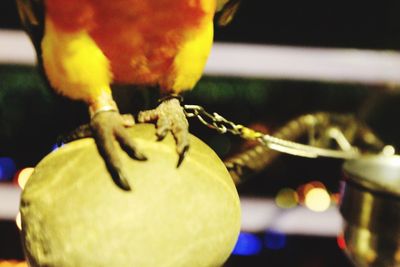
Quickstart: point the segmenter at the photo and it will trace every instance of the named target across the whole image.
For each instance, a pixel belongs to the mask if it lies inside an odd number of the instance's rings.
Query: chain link
[[[196,105],[184,105],[184,110],[185,114],[188,118],[195,117],[201,122],[208,127],[217,131],[222,134],[229,132],[235,135],[241,135],[243,127],[242,125],[238,125],[226,119],[217,113],[211,114],[205,111],[203,107]]]
[[[351,147],[346,150],[336,150],[312,146],[282,139],[255,131],[242,125],[232,122],[215,112],[211,114],[206,111],[203,107],[196,105],[184,105],[184,109],[185,115],[189,118],[195,117],[202,123],[208,127],[217,131],[222,134],[229,132],[234,135],[237,135],[245,139],[256,140],[270,149],[284,153],[299,156],[311,158],[315,158],[320,156],[325,157],[348,159],[359,157],[360,154],[357,148]]]

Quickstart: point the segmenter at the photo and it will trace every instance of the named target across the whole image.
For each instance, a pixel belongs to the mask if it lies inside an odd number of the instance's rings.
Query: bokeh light
[[[265,235],[265,246],[269,249],[274,250],[278,250],[283,249],[286,245],[286,235],[282,233],[275,231],[267,231]]]
[[[390,145],[387,145],[383,148],[382,153],[383,154],[387,156],[390,156],[395,155],[396,151],[394,147]]]
[[[346,243],[344,237],[344,236],[345,235],[341,234],[337,236],[337,243],[340,249],[344,250],[345,248],[346,250]]]
[[[298,195],[296,191],[290,188],[282,188],[277,194],[275,198],[275,202],[278,207],[286,209],[292,208],[297,206],[299,200]]]
[[[331,199],[329,194],[326,189],[322,188],[313,188],[307,192],[305,196],[305,200],[304,203],[306,207],[313,211],[319,212],[323,212],[329,208],[331,203]]]
[[[28,167],[30,168],[25,168],[20,171],[17,177],[17,182],[21,189],[25,189],[24,188],[27,182],[32,174],[34,170],[34,168]]]
[[[400,248],[398,248],[394,256],[396,262],[400,263]]]
[[[57,143],[55,144],[54,144],[51,150],[51,151],[55,151],[62,147],[63,145],[64,147],[64,143]]]
[[[341,202],[340,201],[341,197],[339,193],[332,193],[331,196],[331,202],[337,205]]]
[[[0,267],[28,267],[27,263],[22,261],[10,260],[0,260]]]
[[[12,158],[6,157],[0,157],[0,181],[4,181],[12,179],[17,169],[16,170],[16,165]]]
[[[326,190],[326,189],[325,185],[321,182],[317,181],[313,181],[302,185],[297,188],[298,201],[300,204],[304,204],[306,196],[310,190],[314,189],[315,188],[321,188]]]
[[[232,253],[233,255],[248,256],[259,254],[262,249],[262,242],[260,238],[256,235],[251,233],[243,232],[241,232],[239,236],[236,244],[234,249]]]

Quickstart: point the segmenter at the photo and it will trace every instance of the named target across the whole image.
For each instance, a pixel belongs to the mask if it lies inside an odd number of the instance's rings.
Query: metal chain
[[[203,107],[196,105],[184,105],[185,115],[189,118],[195,117],[202,123],[208,127],[217,131],[223,134],[229,132],[234,135],[238,135],[242,138],[250,140],[257,140],[257,141],[270,149],[284,153],[299,156],[311,158],[322,157],[326,157],[348,159],[359,157],[360,153],[357,148],[351,147],[346,150],[337,150],[312,146],[282,139],[255,131],[242,125],[232,122],[215,112],[211,114],[206,111]]]
[[[236,124],[226,119],[217,113],[215,112],[211,114],[205,111],[203,107],[196,105],[184,105],[184,109],[185,115],[189,118],[195,117],[201,122],[208,127],[217,131],[222,134],[229,132],[235,135],[242,135],[242,130],[244,126]]]

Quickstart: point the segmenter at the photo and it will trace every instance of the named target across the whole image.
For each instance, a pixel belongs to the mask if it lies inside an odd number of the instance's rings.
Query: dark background
[[[217,29],[215,37],[216,41],[231,41],[235,42],[281,44],[308,46],[341,47],[349,47],[383,49],[394,49],[399,48],[400,42],[399,32],[398,13],[400,9],[400,4],[397,0],[376,1],[328,1],[308,0],[303,1],[279,0],[266,1],[258,0],[242,0],[241,8],[232,24],[228,28]],[[1,15],[0,20],[0,26],[10,28],[18,28],[19,24],[16,14],[14,0],[2,0],[0,4]]]
[[[186,95],[186,102],[203,105],[208,109],[227,116],[234,121],[245,125],[260,123],[271,131],[294,117],[308,112],[323,111],[348,112],[356,114],[373,128],[385,142],[400,147],[400,130],[397,126],[397,119],[400,114],[398,92],[385,92],[385,85],[372,87],[358,84],[337,84],[314,81],[264,80],[206,77],[201,80],[196,89]],[[228,27],[216,28],[215,41],[319,47],[354,48],[388,50],[400,50],[400,1],[394,0],[368,2],[364,1],[281,1],[244,0],[235,19]],[[87,121],[86,109],[83,105],[66,100],[52,94],[47,88],[37,69],[31,67],[11,66],[0,66],[0,157],[13,157],[18,167],[33,166],[51,150],[58,136]],[[327,159],[311,160],[282,155],[273,165],[238,188],[242,196],[273,196],[282,187],[296,187],[311,180],[320,180],[333,192],[337,193],[342,161]],[[350,266],[338,247],[335,239],[305,236],[291,236],[284,251],[266,251],[255,257],[243,257],[233,256],[227,264],[231,266],[284,266],[305,266],[309,267],[336,266]],[[204,127],[195,121],[191,121],[191,132],[212,146],[223,159],[241,148],[242,140],[231,136],[222,136]],[[17,232],[13,222],[0,222],[0,258],[21,258]],[[13,0],[0,0],[0,29],[21,29]],[[155,105],[155,95],[147,92],[139,92],[135,97],[119,99],[136,99],[138,109]],[[123,94],[126,88],[118,88]]]

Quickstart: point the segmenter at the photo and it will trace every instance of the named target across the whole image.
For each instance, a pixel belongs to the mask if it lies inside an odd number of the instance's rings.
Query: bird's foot
[[[177,98],[171,97],[163,100],[158,107],[152,110],[143,111],[139,113],[138,120],[140,122],[151,122],[156,121],[156,125],[157,129],[156,134],[159,140],[163,140],[170,130],[176,141],[176,149],[179,156],[177,167],[180,166],[189,148],[189,133],[188,129],[189,125],[180,102]]]
[[[105,161],[107,168],[116,184],[121,188],[128,191],[131,190],[127,177],[123,170],[122,162],[116,150],[116,140],[123,150],[131,157],[138,160],[146,160],[145,156],[139,152],[135,143],[129,135],[126,128],[133,126],[135,122],[133,116],[129,115],[121,115],[117,110],[109,110],[96,113],[91,120],[90,126],[98,149]]]

